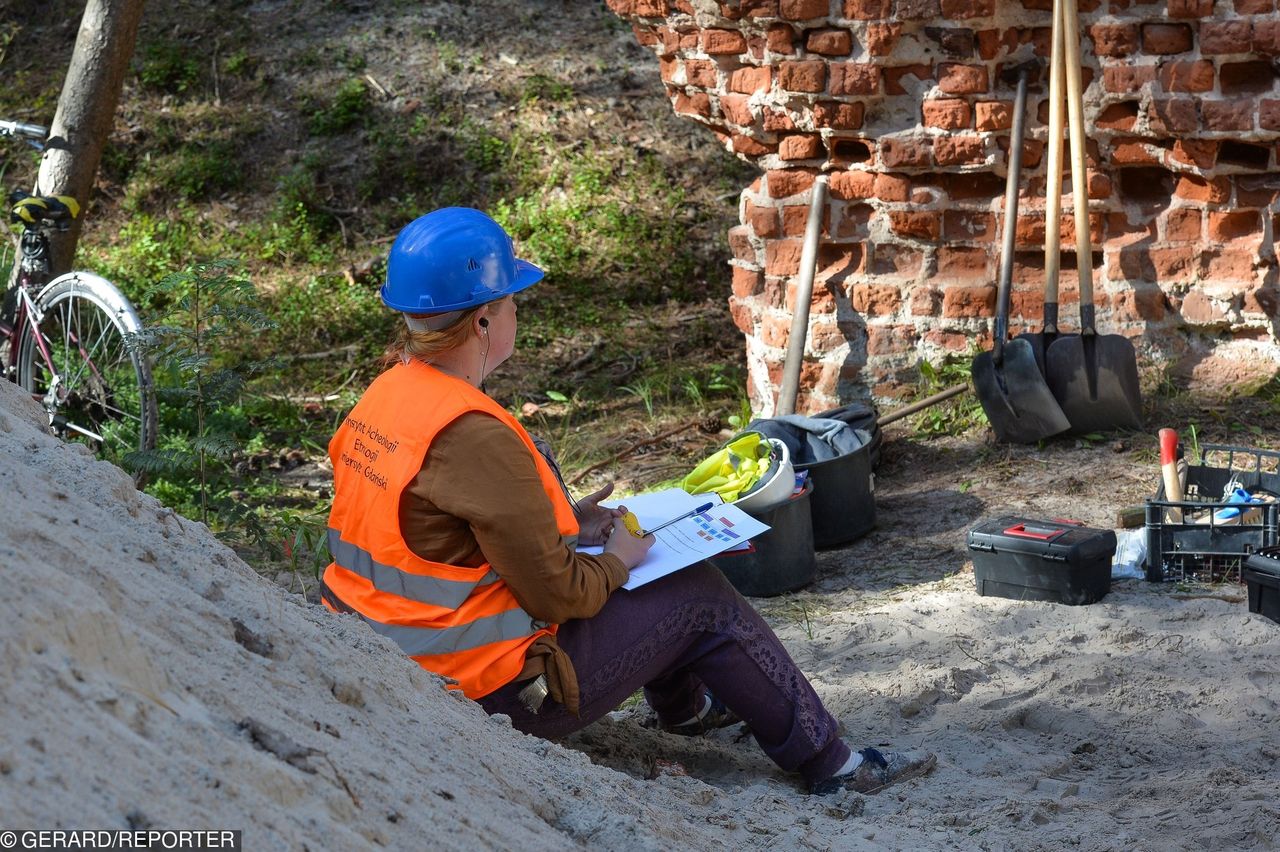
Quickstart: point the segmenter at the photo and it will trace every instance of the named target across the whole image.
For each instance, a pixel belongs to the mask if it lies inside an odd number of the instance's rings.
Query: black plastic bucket
[[[793,464],[797,471],[808,471],[814,490],[810,505],[814,548],[827,548],[843,545],[864,535],[874,528],[876,520],[871,453],[872,444],[868,443],[854,452],[818,462]]]
[[[810,583],[816,574],[813,531],[810,513],[810,502],[816,486],[808,481],[802,491],[784,500],[747,513],[772,527],[768,531],[752,539],[755,551],[722,553],[709,560],[720,569],[739,592],[745,595],[762,597],[777,595],[798,589]]]

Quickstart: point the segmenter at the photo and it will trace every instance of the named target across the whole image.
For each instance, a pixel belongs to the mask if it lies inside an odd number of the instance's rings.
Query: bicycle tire
[[[38,313],[24,326],[18,346],[17,382],[44,406],[55,432],[65,439],[86,442],[102,457],[119,464],[129,451],[153,449],[156,442],[158,415],[149,360],[132,342],[132,336],[142,332],[141,319],[128,299],[108,280],[90,272],[69,272],[50,281],[34,299]],[[36,338],[39,332],[52,359],[47,361]]]

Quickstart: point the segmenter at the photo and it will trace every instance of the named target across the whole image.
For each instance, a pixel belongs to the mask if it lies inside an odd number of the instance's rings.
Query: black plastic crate
[[[1145,566],[1148,581],[1242,582],[1242,565],[1252,552],[1280,544],[1280,502],[1241,505],[1225,501],[1222,495],[1232,480],[1251,493],[1260,490],[1280,495],[1280,452],[1235,446],[1207,444],[1202,446],[1200,464],[1189,465],[1183,501],[1168,501],[1162,480],[1154,497],[1146,502],[1147,552]],[[1234,509],[1245,513],[1232,521],[1216,520],[1217,512]],[[1182,510],[1183,523],[1174,523],[1167,515],[1169,508]],[[1192,517],[1207,515],[1207,522],[1191,523]]]

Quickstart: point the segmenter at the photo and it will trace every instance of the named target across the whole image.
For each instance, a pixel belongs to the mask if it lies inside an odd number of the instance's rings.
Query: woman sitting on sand
[[[552,738],[584,728],[641,688],[665,730],[685,736],[744,720],[764,752],[784,770],[797,771],[815,794],[846,788],[866,793],[931,770],[936,760],[867,748],[855,752],[837,735],[837,724],[769,627],[714,567],[702,562],[631,591],[619,590],[654,541],[627,533],[619,510],[599,506],[610,486],[576,504],[518,421],[480,390],[484,378],[513,353],[516,328],[515,294],[542,279],[542,270],[514,256],[511,239],[495,221],[479,211],[451,207],[425,215],[406,226],[391,248],[382,299],[405,316],[405,327],[386,357],[389,368],[373,382],[329,443],[336,479],[328,542],[334,559],[323,576],[322,599],[334,611],[357,614],[426,669],[448,677],[490,714],[505,713],[520,731]],[[578,553],[575,545],[604,544],[603,555]]]

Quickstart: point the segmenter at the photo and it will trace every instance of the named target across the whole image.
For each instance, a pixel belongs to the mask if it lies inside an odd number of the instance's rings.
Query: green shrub
[[[313,114],[310,125],[312,132],[321,135],[334,135],[351,128],[364,119],[369,112],[372,105],[366,84],[361,78],[349,78],[340,85],[331,102],[326,106],[320,108]]]
[[[200,64],[193,52],[191,45],[176,41],[168,40],[146,44],[140,52],[139,79],[144,88],[168,94],[182,94],[195,87],[200,78]]]

